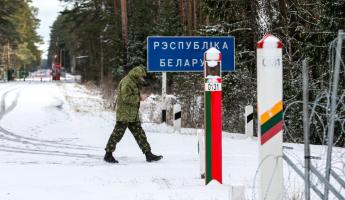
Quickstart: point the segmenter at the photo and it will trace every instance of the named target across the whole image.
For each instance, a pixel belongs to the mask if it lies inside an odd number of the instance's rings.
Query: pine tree
[[[130,3],[128,12],[129,20],[129,33],[128,56],[128,65],[130,69],[136,66],[141,65],[146,65],[146,38],[153,33],[154,21],[154,9],[153,11],[154,6],[152,1],[146,0],[134,0]]]
[[[7,67],[12,67],[16,66],[18,68],[24,65],[29,68],[39,65],[41,53],[39,50],[37,45],[42,42],[36,31],[39,25],[39,21],[36,17],[37,13],[37,9],[30,5],[30,1],[18,0],[0,0],[0,49],[2,54],[6,51],[11,53],[11,56],[5,60],[2,56],[1,59],[2,64],[11,62],[12,66],[7,65]]]
[[[182,27],[181,18],[179,15],[178,1],[176,0],[158,0],[160,1],[158,9],[158,13],[156,22],[155,23],[154,30],[155,34],[165,36],[170,36],[181,35],[183,32]]]

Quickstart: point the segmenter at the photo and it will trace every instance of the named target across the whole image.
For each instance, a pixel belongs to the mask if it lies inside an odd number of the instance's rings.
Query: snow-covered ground
[[[230,194],[229,190],[230,186],[244,186],[247,199],[257,199],[256,188],[257,188],[258,148],[256,139],[246,139],[242,135],[225,133],[223,140],[223,185],[213,184],[206,186],[200,176],[196,129],[183,129],[181,134],[174,133],[172,127],[150,123],[142,124],[145,130],[153,152],[165,156],[161,162],[147,163],[129,130],[118,145],[115,155],[121,164],[108,164],[103,161],[104,148],[115,123],[115,117],[114,113],[103,108],[103,102],[99,93],[76,83],[36,82],[23,82],[0,83],[0,180],[0,200],[21,200],[25,199],[46,200],[59,200],[63,199],[80,200],[115,200],[224,200],[229,199]],[[284,163],[285,185],[289,199],[303,195],[303,187],[301,179]],[[289,153],[302,161],[303,154],[303,146],[296,144],[284,144],[295,148]],[[339,148],[336,152],[340,167],[342,166],[345,151]],[[313,146],[313,153],[318,155],[325,151],[325,147]]]

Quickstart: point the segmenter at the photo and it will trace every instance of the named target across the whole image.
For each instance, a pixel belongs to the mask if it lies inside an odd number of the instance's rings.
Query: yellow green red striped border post
[[[259,170],[259,200],[282,200],[284,191],[283,182],[283,162],[282,158],[283,120],[283,84],[282,55],[282,42],[275,36],[268,34],[264,36],[265,37],[257,43],[257,96],[258,100],[257,105],[258,120],[259,154],[259,161],[260,165]]]
[[[283,102],[281,101],[276,104],[269,110],[262,114],[260,118],[260,126],[261,140],[260,138],[261,145],[263,145],[283,129],[283,123],[282,119],[283,111]]]

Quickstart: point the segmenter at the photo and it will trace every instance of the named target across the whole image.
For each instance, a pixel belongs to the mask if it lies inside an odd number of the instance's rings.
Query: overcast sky
[[[40,22],[40,26],[38,30],[38,34],[43,37],[44,43],[44,44],[40,46],[40,48],[43,52],[42,58],[45,59],[47,55],[47,52],[49,44],[50,36],[50,28],[58,15],[58,12],[62,10],[63,8],[62,4],[57,0],[33,0],[33,6],[34,6],[39,9],[38,17],[41,21]]]

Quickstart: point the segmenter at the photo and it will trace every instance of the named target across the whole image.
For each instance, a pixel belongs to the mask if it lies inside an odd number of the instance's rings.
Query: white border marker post
[[[283,123],[282,114],[283,108],[282,93],[282,42],[275,36],[268,34],[264,38],[257,43],[257,79],[258,117],[258,126],[259,148],[259,159],[260,163],[259,170],[259,189],[260,200],[283,200],[283,168],[282,153]]]
[[[203,180],[205,177],[205,146],[204,138],[205,140],[204,133],[204,132],[197,129],[198,143],[198,149],[200,165],[200,175]]]
[[[181,105],[179,104],[175,104],[173,108],[174,117],[174,121],[173,123],[174,127],[174,131],[180,133],[181,131]]]
[[[246,137],[253,138],[253,106],[249,105],[245,107],[245,133]]]

